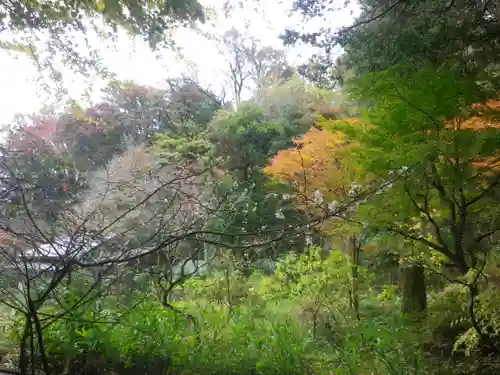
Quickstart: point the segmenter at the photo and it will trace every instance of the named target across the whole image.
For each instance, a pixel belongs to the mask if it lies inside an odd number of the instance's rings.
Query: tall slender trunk
[[[349,239],[350,254],[351,262],[351,276],[352,280],[351,285],[351,306],[355,314],[357,320],[360,320],[359,295],[359,264],[360,250],[360,246],[359,242],[355,236],[351,236]]]

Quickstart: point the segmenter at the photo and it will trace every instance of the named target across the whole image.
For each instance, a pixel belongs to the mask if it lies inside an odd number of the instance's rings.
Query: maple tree
[[[328,215],[331,205],[349,196],[354,183],[365,185],[371,182],[382,187],[356,210],[357,219],[368,224],[371,231],[387,230],[440,252],[464,272],[478,266],[480,255],[467,247],[473,246],[496,233],[496,225],[476,207],[495,199],[498,180],[493,173],[498,166],[498,102],[493,100],[483,104],[473,104],[474,96],[462,98],[472,104],[466,105],[448,92],[440,94],[433,91],[426,98],[416,89],[405,85],[417,81],[418,74],[436,74],[428,72],[400,75],[396,69],[358,81],[362,88],[357,98],[369,101],[371,106],[363,120],[356,119],[321,121],[301,138],[293,140],[296,147],[280,151],[264,172],[293,186],[298,207],[310,213]],[[416,297],[420,302],[413,301],[410,291],[405,291],[405,304],[407,311],[425,306],[425,301],[418,292]],[[415,278],[420,278],[419,286],[423,283],[422,272],[409,267],[407,282],[411,285]],[[323,231],[332,233],[340,223],[339,222],[322,224]],[[451,90],[444,76],[433,89]],[[469,234],[479,242],[470,243],[464,239]],[[465,211],[468,222],[461,222],[460,213]],[[446,102],[451,97],[458,102]]]
[[[440,73],[430,70],[411,72],[405,67],[399,67],[380,73],[367,75],[353,86],[353,97],[372,106],[366,113],[366,121],[375,126],[363,135],[363,147],[356,149],[358,156],[366,170],[375,172],[384,179],[401,170],[401,176],[385,194],[381,194],[370,217],[380,220],[381,216],[374,214],[384,212],[383,207],[392,207],[389,221],[401,223],[394,230],[408,237],[424,243],[447,256],[466,274],[471,264],[474,268],[478,264],[473,250],[465,251],[466,246],[480,246],[477,241],[468,242],[472,237],[481,242],[488,233],[494,236],[497,225],[483,215],[490,210],[495,211],[499,178],[491,175],[491,162],[486,166],[487,160],[493,161],[499,151],[498,136],[498,109],[495,101],[477,104],[482,90],[469,80],[457,77],[453,72]],[[406,218],[418,216],[425,222],[423,229],[433,232],[431,243],[427,243],[428,233],[419,232]],[[425,86],[415,84],[424,81],[430,83]],[[483,226],[491,227],[488,232]]]
[[[490,346],[487,323],[479,321],[475,314],[480,287],[479,278],[497,241],[500,230],[499,209],[500,177],[495,171],[500,147],[497,100],[485,101],[484,90],[478,83],[452,71],[437,71],[430,69],[414,71],[409,67],[398,66],[379,73],[372,73],[350,83],[351,98],[365,106],[363,122],[374,125],[359,135],[360,146],[351,155],[358,160],[364,172],[372,173],[380,184],[390,182],[387,189],[379,191],[358,209],[358,214],[369,227],[382,233],[398,236],[409,244],[400,254],[406,263],[427,267],[441,273],[452,272],[450,277],[467,286],[470,295],[469,319],[481,345]],[[413,293],[417,300],[420,291],[425,289],[422,269],[407,280],[411,281]],[[425,298],[420,301],[421,308],[425,309]],[[411,304],[412,297],[406,303]]]
[[[500,100],[491,99],[484,103],[474,103],[463,116],[453,118],[445,122],[445,128],[454,132],[461,132],[467,136],[478,137],[488,137],[488,134],[496,133],[496,129],[500,129]],[[471,159],[471,164],[478,169],[480,173],[489,174],[497,174],[500,170],[500,161],[499,156],[500,150],[500,146],[497,146],[495,140],[493,140],[493,148],[489,148],[485,151],[479,152],[476,157]]]
[[[40,206],[41,210],[53,215],[64,206],[75,202],[76,194],[86,186],[85,172],[107,161],[101,152],[96,151],[95,147],[104,145],[99,140],[107,136],[109,132],[100,122],[87,116],[84,112],[78,109],[74,109],[60,115],[36,117],[18,127],[13,129],[7,137],[5,142],[3,155],[4,161],[3,167],[12,173],[14,185],[16,179],[22,180],[26,185],[31,193],[29,200]]]
[[[339,123],[351,125],[358,125],[360,120],[354,119],[346,120],[324,120],[317,122],[316,126],[307,131],[302,137],[294,139],[295,147],[279,151],[268,166],[264,170],[268,175],[293,186],[297,203],[301,208],[308,211],[320,208],[328,210],[328,205],[347,197],[352,188],[352,184],[356,181],[355,169],[347,159],[349,154],[357,144],[344,133],[334,128]],[[317,200],[318,195],[322,196],[319,205],[312,203]]]
[[[355,118],[350,118],[339,120],[321,118],[314,126],[301,137],[294,139],[295,147],[279,151],[268,166],[263,170],[269,175],[292,186],[296,205],[310,216],[322,218],[322,222],[319,228],[323,236],[329,237],[334,236],[340,247],[349,254],[351,265],[351,286],[350,303],[357,318],[360,319],[359,295],[359,280],[358,275],[360,260],[360,251],[365,237],[360,226],[352,223],[347,224],[342,220],[334,220],[340,217],[337,211],[347,198],[356,196],[356,183],[361,182],[358,170],[348,155],[358,146],[357,142],[341,130],[341,125],[348,128],[360,126],[360,121]],[[352,215],[352,211],[343,210],[343,214]],[[333,220],[327,220],[333,216]]]

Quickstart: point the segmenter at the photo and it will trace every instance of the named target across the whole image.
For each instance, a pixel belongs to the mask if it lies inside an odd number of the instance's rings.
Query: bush
[[[338,351],[338,357],[340,361],[340,368],[343,374],[366,374],[411,375],[420,373],[423,366],[422,355],[414,333],[404,320],[389,318],[385,319],[369,320],[363,321],[346,331],[346,335]]]
[[[283,320],[272,317],[260,317],[252,307],[242,307],[237,310],[229,322],[222,321],[220,314],[210,316],[205,320],[202,335],[201,344],[184,359],[185,368],[189,369],[189,374],[219,374],[223,373],[234,374],[308,374],[308,365],[307,354],[309,347],[309,342],[298,325],[290,320]]]
[[[158,374],[168,370],[174,373],[193,374],[307,374],[309,365],[307,357],[310,344],[297,322],[269,317],[260,317],[251,306],[237,308],[230,320],[218,309],[204,314],[199,332],[182,316],[165,309],[158,303],[143,302],[131,310],[103,310],[98,313],[89,309],[75,321],[69,319],[60,319],[46,330],[44,336],[46,348],[55,369],[62,371],[66,363],[71,363],[71,373],[78,374],[84,370],[101,374],[114,372],[130,374]]]
[[[219,271],[204,277],[187,280],[177,292],[175,306],[195,317],[196,324],[178,312],[165,309],[151,293],[135,294],[136,303],[125,307],[117,303],[118,297],[95,298],[92,303],[64,314],[44,331],[45,344],[54,373],[63,373],[97,375],[156,375],[160,374],[181,375],[274,375],[278,374],[297,375],[355,374],[406,375],[418,374],[421,364],[418,343],[409,325],[400,317],[396,289],[387,287],[379,295],[371,285],[366,270],[360,270],[361,322],[356,319],[349,306],[350,278],[350,264],[340,252],[333,252],[324,259],[316,247],[307,253],[300,256],[289,256],[279,263],[275,275],[266,277],[256,272],[248,278],[236,270],[228,274]],[[78,291],[67,289],[59,299],[66,305],[65,309],[46,309],[42,312],[57,315],[80,299]]]
[[[428,302],[428,327],[430,331],[430,340],[437,345],[443,345],[451,347],[457,338],[471,327],[470,321],[467,314],[468,296],[468,291],[466,286],[457,283],[448,285],[441,291],[431,295]]]
[[[74,316],[59,320],[44,331],[45,346],[52,363],[61,370],[69,363],[71,372],[76,374],[80,371],[87,370],[95,370],[97,374],[116,371],[123,373],[135,373],[139,370],[144,374],[167,370],[189,345],[189,336],[184,335],[188,330],[188,322],[173,312],[165,309],[159,304],[145,302],[131,310],[113,310],[107,309],[99,311],[95,306],[79,315],[76,320]]]

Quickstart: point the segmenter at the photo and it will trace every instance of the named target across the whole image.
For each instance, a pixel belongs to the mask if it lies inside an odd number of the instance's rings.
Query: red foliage
[[[30,150],[50,144],[54,141],[57,133],[57,129],[56,122],[52,119],[45,119],[41,120],[35,120],[33,125],[25,127],[14,134],[10,139],[11,143],[14,147],[25,151]]]

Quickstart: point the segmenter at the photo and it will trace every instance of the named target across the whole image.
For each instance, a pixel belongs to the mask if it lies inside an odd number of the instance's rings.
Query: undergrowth
[[[214,271],[209,276],[189,279],[170,296],[175,310],[164,308],[153,288],[137,293],[126,301],[114,294],[75,309],[67,309],[55,304],[40,311],[44,317],[59,316],[43,331],[43,344],[53,373],[63,374],[110,375],[166,374],[177,375],[272,375],[276,374],[319,375],[400,375],[441,374],[446,362],[436,365],[430,356],[421,349],[430,344],[438,346],[447,340],[453,343],[465,335],[471,327],[464,318],[466,303],[462,289],[453,285],[431,295],[426,321],[417,324],[401,315],[397,286],[391,285],[376,286],[369,272],[362,268],[359,279],[361,308],[359,319],[353,312],[350,301],[350,264],[342,254],[333,251],[325,260],[315,248],[301,256],[290,255],[279,263],[274,274],[269,276],[255,272],[248,278],[235,268],[231,273]],[[79,290],[67,289],[58,300],[70,306],[81,298]],[[10,332],[10,340],[19,341],[23,326],[21,318]],[[186,319],[188,313],[194,319]]]

